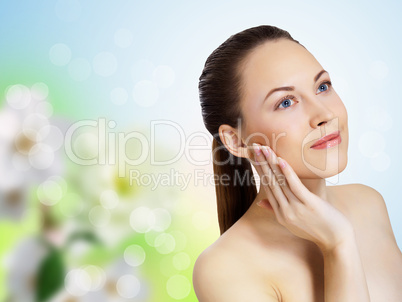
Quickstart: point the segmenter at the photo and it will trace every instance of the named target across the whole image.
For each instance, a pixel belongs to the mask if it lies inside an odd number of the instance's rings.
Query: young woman
[[[215,50],[207,59],[199,84],[202,112],[205,125],[214,138],[213,152],[218,214],[221,236],[197,258],[193,273],[193,286],[200,302],[280,301],[289,302],[363,302],[402,301],[402,255],[397,245],[389,219],[386,206],[381,194],[369,186],[358,184],[327,186],[325,179],[343,171],[347,164],[348,138],[348,116],[344,105],[332,86],[329,74],[306,49],[287,32],[273,26],[258,26],[233,35]],[[260,176],[260,190],[256,190],[251,163]]]

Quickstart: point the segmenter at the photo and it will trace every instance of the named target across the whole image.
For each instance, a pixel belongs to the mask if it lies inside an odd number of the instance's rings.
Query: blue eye
[[[293,98],[289,96],[287,96],[283,99],[282,99],[276,108],[281,108],[279,107],[283,104],[282,108],[287,108],[291,106],[291,102],[293,102]]]
[[[292,106],[292,102],[295,102],[295,97],[292,95],[287,95],[280,100],[275,107],[275,111],[276,110],[282,107],[282,109],[286,109]],[[324,81],[326,82],[321,83],[318,88],[317,90],[317,94],[327,91],[331,88],[332,84],[330,81]]]
[[[317,91],[317,93],[323,92],[328,90],[330,88],[331,82],[329,81],[322,83],[319,87]]]

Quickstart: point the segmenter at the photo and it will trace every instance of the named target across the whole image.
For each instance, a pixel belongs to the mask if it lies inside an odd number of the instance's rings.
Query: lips
[[[339,137],[340,133],[340,131],[335,131],[337,132],[334,132],[321,138],[314,143],[310,148],[312,148],[317,147],[321,145],[325,146],[326,143]]]

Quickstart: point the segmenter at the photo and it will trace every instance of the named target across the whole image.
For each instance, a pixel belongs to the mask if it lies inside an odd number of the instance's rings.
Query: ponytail
[[[257,192],[254,175],[249,161],[245,158],[236,157],[229,152],[217,139],[214,139],[212,146],[214,176],[216,192],[218,218],[221,235],[235,223],[248,209],[256,198]]]
[[[238,127],[240,119],[243,123],[243,127],[248,123],[243,117],[240,105],[243,93],[242,88],[243,83],[242,74],[242,67],[249,53],[258,46],[268,41],[275,41],[279,39],[286,39],[302,45],[286,31],[274,26],[265,25],[250,28],[231,36],[209,55],[206,61],[201,75],[199,79],[199,94],[203,120],[206,128],[214,138],[212,147],[214,176],[216,192],[218,217],[221,235],[235,223],[248,209],[257,196],[257,192],[252,167],[248,159],[234,156],[225,147],[219,137],[219,126],[225,124],[234,128]]]

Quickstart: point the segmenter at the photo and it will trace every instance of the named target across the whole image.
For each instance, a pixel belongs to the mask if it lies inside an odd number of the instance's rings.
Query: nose
[[[335,116],[332,110],[330,110],[324,103],[323,105],[323,100],[315,100],[317,101],[311,103],[310,107],[311,113],[310,126],[314,129],[320,126],[324,126],[327,122],[332,120]]]

